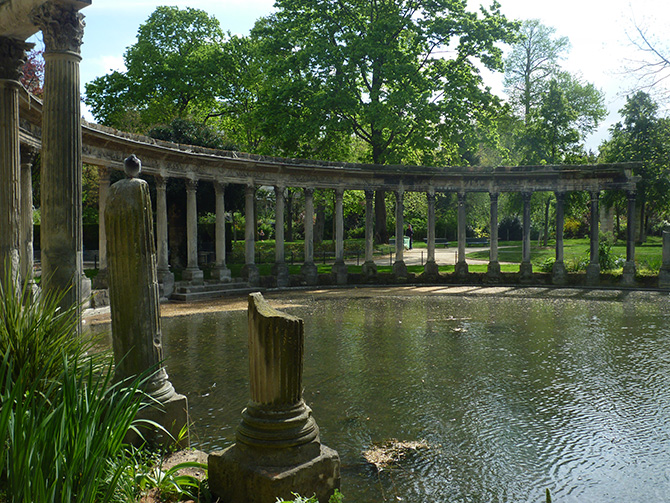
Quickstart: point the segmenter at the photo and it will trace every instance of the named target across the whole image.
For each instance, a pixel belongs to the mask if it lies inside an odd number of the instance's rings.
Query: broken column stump
[[[176,439],[183,427],[188,424],[188,408],[186,396],[176,393],[162,364],[163,359],[159,296],[150,194],[147,182],[136,177],[140,170],[140,160],[131,155],[126,161],[126,172],[130,178],[119,181],[110,187],[105,215],[109,290],[116,380],[131,379],[149,372],[151,376],[144,385],[143,391],[149,395],[150,404],[138,412],[138,418],[151,420],[161,425]],[[153,443],[171,444],[173,440],[162,432],[142,428],[141,432]],[[179,443],[183,446],[188,446],[188,436]],[[137,442],[131,431],[127,440]]]
[[[248,321],[249,327],[249,353],[251,400],[242,413],[242,419],[236,431],[236,444],[222,451],[213,453],[208,457],[210,490],[225,503],[275,503],[277,498],[292,499],[292,492],[310,497],[315,494],[320,502],[326,503],[340,483],[340,463],[338,453],[320,443],[319,430],[311,411],[302,398],[302,378],[304,343],[304,321],[271,308],[259,292],[249,295]]]

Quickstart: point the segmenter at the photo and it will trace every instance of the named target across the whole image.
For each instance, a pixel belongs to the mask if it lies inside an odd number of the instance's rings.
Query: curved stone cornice
[[[71,52],[79,55],[85,27],[84,16],[72,7],[67,7],[54,2],[48,2],[31,11],[31,19],[35,25],[39,27],[42,31],[46,49],[45,54],[56,52]]]

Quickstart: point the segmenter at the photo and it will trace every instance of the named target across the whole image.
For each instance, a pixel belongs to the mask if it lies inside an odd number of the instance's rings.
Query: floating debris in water
[[[402,441],[395,439],[389,439],[379,445],[374,445],[369,449],[363,452],[363,456],[367,462],[373,465],[379,470],[390,466],[399,462],[410,452],[414,452],[420,450],[428,449],[431,447],[424,441]]]

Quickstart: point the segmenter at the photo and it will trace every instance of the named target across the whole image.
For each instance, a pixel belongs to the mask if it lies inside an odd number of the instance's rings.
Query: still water
[[[661,295],[618,294],[605,299],[574,292],[551,297],[539,295],[434,295],[430,296],[376,295],[338,298],[285,294],[281,297],[282,310],[305,319],[306,346],[304,376],[305,397],[321,430],[322,442],[338,451],[342,462],[342,490],[348,503],[391,501],[422,502],[544,502],[544,490],[549,487],[555,502],[661,502],[670,500],[670,299]],[[188,394],[196,447],[209,452],[232,445],[236,425],[249,395],[246,310],[163,319],[166,366],[177,391]],[[388,439],[423,442],[429,447],[409,453],[398,465],[379,472],[362,458],[363,451]]]

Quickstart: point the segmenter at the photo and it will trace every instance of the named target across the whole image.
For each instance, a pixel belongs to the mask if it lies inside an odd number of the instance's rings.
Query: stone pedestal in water
[[[188,424],[187,397],[176,393],[162,364],[163,359],[159,296],[156,268],[156,254],[153,235],[152,211],[148,183],[135,177],[139,172],[139,159],[132,156],[126,162],[126,171],[131,178],[119,181],[110,187],[105,216],[109,291],[112,323],[113,346],[116,368],[116,379],[121,380],[148,373],[151,375],[143,390],[154,400],[139,412],[139,417],[152,420],[163,426],[176,439],[181,429]],[[153,442],[170,444],[171,439],[163,433],[144,430],[143,435]],[[188,444],[188,436],[180,443]]]
[[[302,397],[302,377],[304,342],[304,329],[303,320],[280,312],[269,306],[260,293],[249,295],[249,352],[251,399],[244,411],[236,433],[236,443],[226,450],[210,454],[208,461],[210,490],[225,503],[275,503],[277,498],[292,499],[292,491],[308,497],[315,494],[320,502],[326,502],[340,483],[340,462],[337,452],[321,444],[318,427]]]

